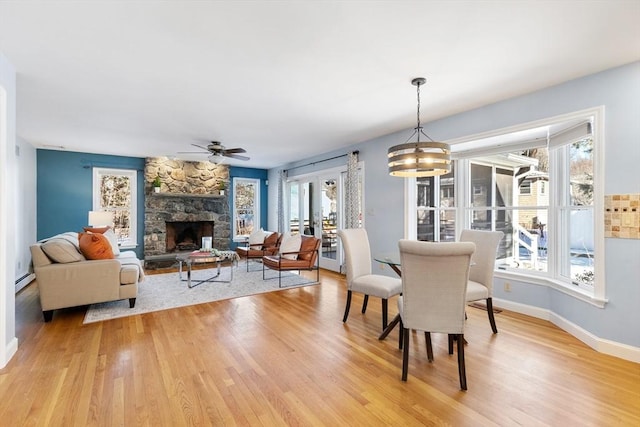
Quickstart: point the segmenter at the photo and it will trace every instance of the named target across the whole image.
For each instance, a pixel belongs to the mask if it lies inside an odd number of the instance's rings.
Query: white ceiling
[[[416,93],[410,79],[419,76],[428,78],[422,89],[422,122],[478,107],[640,59],[640,1],[274,1],[4,1],[0,1],[0,50],[17,69],[17,113],[18,135],[37,147],[126,156],[170,156],[217,139],[229,148],[244,147],[251,161],[230,163],[266,169],[415,126]],[[205,160],[206,154],[180,158]]]

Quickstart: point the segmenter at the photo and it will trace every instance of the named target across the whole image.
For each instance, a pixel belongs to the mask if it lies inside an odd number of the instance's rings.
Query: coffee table
[[[187,282],[189,289],[206,282],[219,282],[228,283],[233,280],[233,263],[237,264],[238,256],[234,251],[218,251],[214,252],[204,251],[196,251],[189,253],[177,254],[176,259],[179,263],[179,280]],[[193,283],[191,278],[192,272],[192,266],[195,264],[205,264],[208,263],[216,263],[216,274],[206,279],[198,280]],[[229,280],[215,280],[221,275],[221,265],[223,261],[231,261],[230,272],[230,276]],[[187,278],[183,279],[182,275],[183,269],[183,262],[187,267]]]

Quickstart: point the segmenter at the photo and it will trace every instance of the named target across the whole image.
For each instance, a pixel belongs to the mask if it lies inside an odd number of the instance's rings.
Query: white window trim
[[[593,137],[597,145],[594,155],[594,205],[594,281],[593,292],[586,291],[578,286],[556,279],[555,271],[544,277],[536,274],[502,270],[496,270],[495,277],[521,281],[535,285],[541,285],[549,287],[598,307],[603,308],[608,301],[606,297],[605,268],[604,207],[605,145],[605,106],[600,106],[553,117],[445,141],[452,146],[454,159],[469,158],[476,150],[468,150],[465,145],[464,151],[456,153],[455,146],[482,139],[549,126],[566,122],[577,121],[586,117],[593,117]],[[405,181],[405,235],[409,240],[417,238],[416,179],[408,177]],[[461,229],[469,224],[469,214],[466,209],[459,209],[464,206],[464,191],[458,191],[456,197],[457,216],[456,221],[456,234],[460,235]],[[456,170],[456,185],[461,185],[468,179],[465,167],[461,165]],[[493,151],[499,148],[486,147],[478,150],[478,152]],[[550,200],[549,210],[555,212],[558,206],[553,206],[554,202]],[[552,232],[555,224],[549,224],[548,232]],[[504,152],[508,147],[499,147]]]
[[[237,234],[236,208],[235,206],[236,188],[237,184],[254,184],[256,190],[254,194],[254,228],[260,229],[261,225],[261,220],[260,215],[261,207],[260,202],[261,198],[260,194],[261,184],[261,180],[257,178],[234,177],[232,180],[233,195],[232,193],[232,224],[233,242],[244,242],[247,240],[248,236]]]
[[[119,175],[129,177],[131,184],[130,224],[130,236],[129,240],[121,245],[121,249],[132,249],[138,247],[137,236],[137,170],[129,169],[103,168],[95,167],[93,169],[93,206],[92,210],[102,210],[100,199],[100,189],[99,187],[101,175]]]

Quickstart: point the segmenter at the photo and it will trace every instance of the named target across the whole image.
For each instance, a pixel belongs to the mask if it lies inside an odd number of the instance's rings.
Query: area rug
[[[129,299],[96,304],[92,304],[87,310],[83,323],[89,323],[133,315],[227,299],[318,284],[315,280],[307,279],[297,274],[289,272],[282,272],[282,288],[279,288],[277,276],[279,272],[267,270],[267,280],[262,279],[262,270],[246,272],[244,263],[233,270],[233,278],[230,283],[220,282],[206,282],[189,289],[186,281],[181,281],[177,272],[173,273],[147,275],[139,285],[135,308],[129,308]],[[192,284],[211,276],[215,269],[192,271]],[[231,272],[229,267],[222,267],[220,276],[215,280],[229,280]],[[184,280],[187,274],[183,273]]]

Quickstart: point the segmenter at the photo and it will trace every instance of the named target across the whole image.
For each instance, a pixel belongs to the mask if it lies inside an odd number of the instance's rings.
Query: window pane
[[[113,230],[117,237],[119,244],[123,246],[133,246],[137,244],[136,234],[135,213],[135,201],[136,172],[129,170],[94,168],[93,172],[94,178],[94,210],[101,210],[113,212]]]
[[[572,281],[582,285],[593,286],[594,272],[594,244],[593,209],[573,209],[570,214],[570,234],[569,238],[570,244],[570,255],[569,260]]]
[[[434,241],[434,237],[435,233],[434,228],[434,217],[435,213],[433,210],[429,210],[420,208],[417,213],[417,239],[421,241]]]
[[[234,212],[235,230],[236,236],[249,236],[253,231],[257,225],[257,183],[243,180],[234,180]]]
[[[440,234],[439,239],[441,242],[445,242],[449,241],[452,242],[456,240],[455,225],[455,210],[439,210],[440,222]]]
[[[502,207],[509,207],[513,206],[513,171],[511,170],[496,168],[496,205]]]
[[[451,166],[451,171],[448,173],[440,176],[440,194],[439,207],[455,207],[455,188],[454,184],[455,172],[455,161]]]
[[[295,233],[299,232],[299,183],[293,183],[290,187],[289,198],[290,204],[289,208],[290,216],[289,231]]]
[[[571,144],[570,149],[570,175],[571,197],[571,204],[574,206],[589,206],[593,205],[593,140],[589,138]]]
[[[492,178],[492,167],[474,164],[471,164],[471,183],[472,187],[471,202],[471,207],[478,207],[491,206],[492,200],[491,188]]]
[[[472,217],[471,228],[479,230],[492,230],[492,210],[481,210],[473,209],[472,212]]]
[[[514,210],[510,222],[518,224],[514,237],[516,240],[513,245],[513,258],[514,262],[512,267],[527,270],[544,271],[548,271],[547,244],[547,232],[545,228],[547,223],[548,210],[544,209],[520,210]]]

